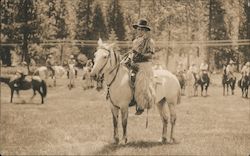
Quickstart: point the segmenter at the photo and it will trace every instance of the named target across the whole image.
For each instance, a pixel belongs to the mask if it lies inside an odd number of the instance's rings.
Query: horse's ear
[[[98,46],[101,46],[103,43],[102,39],[100,37],[97,43],[98,43]]]

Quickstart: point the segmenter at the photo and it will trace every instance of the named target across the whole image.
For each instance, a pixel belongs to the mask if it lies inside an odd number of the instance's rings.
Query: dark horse
[[[207,97],[207,91],[210,83],[210,79],[207,73],[203,73],[201,77],[199,77],[196,81],[197,84],[201,86],[201,96],[203,96],[203,92],[205,88],[206,95]]]
[[[242,77],[238,82],[238,86],[241,88],[242,92],[242,97],[248,98],[248,91],[250,84],[250,76],[245,75],[245,76]]]
[[[36,91],[38,91],[41,96],[41,102],[43,105],[44,101],[44,97],[46,97],[47,91],[47,86],[44,80],[39,79],[34,77],[31,81],[29,81],[25,79],[21,82],[21,85],[17,86],[15,86],[15,81],[12,80],[11,77],[0,77],[0,82],[6,83],[10,88],[11,90],[11,97],[10,101],[12,104],[12,101],[14,92],[15,90],[18,96],[19,94],[19,90],[26,90],[33,89],[33,96],[31,98],[33,99],[36,94]]]
[[[229,88],[228,90],[229,86],[230,86],[232,94],[233,96],[234,94],[235,85],[236,81],[236,77],[232,77],[228,78],[228,74],[227,76],[226,71],[224,68],[222,79],[223,91],[223,95],[225,95],[225,87],[227,87],[227,94],[228,96],[228,92]]]
[[[184,95],[185,94],[185,90],[186,84],[185,75],[184,74],[186,73],[182,72],[178,72],[176,75],[176,76],[179,81],[181,88],[181,94]]]

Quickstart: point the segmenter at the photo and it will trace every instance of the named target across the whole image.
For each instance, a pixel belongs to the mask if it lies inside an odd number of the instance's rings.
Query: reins
[[[106,100],[110,99],[111,102],[114,106],[119,108],[118,106],[114,105],[114,103],[111,98],[110,93],[110,88],[113,83],[115,80],[117,76],[119,70],[120,64],[120,62],[118,62],[115,66],[109,73],[110,75],[116,68],[116,71],[115,76],[114,76],[109,84],[107,84],[107,91]],[[110,50],[103,47],[101,48],[109,52],[109,55],[108,55],[110,58],[111,60],[111,52]],[[102,71],[105,67],[107,65],[108,59],[107,59],[106,63],[104,65],[101,69],[100,72],[102,72]],[[115,54],[115,59],[117,60],[116,56]]]

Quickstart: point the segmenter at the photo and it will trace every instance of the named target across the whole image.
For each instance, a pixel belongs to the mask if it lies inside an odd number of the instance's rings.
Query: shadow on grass
[[[101,149],[100,150],[95,152],[94,155],[103,155],[110,154],[120,149],[125,148],[136,148],[134,149],[141,148],[148,148],[146,149],[151,148],[156,146],[171,145],[169,144],[164,144],[158,141],[133,141],[131,142],[126,143],[128,144],[123,145],[121,144],[117,145],[113,143],[111,143],[107,145],[106,145]]]

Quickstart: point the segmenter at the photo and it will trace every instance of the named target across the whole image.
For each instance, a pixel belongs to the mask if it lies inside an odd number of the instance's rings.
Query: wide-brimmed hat
[[[142,28],[144,28],[148,31],[152,30],[151,29],[149,25],[148,26],[148,21],[145,19],[140,19],[137,24],[133,24],[133,28],[136,29],[139,27]]]

